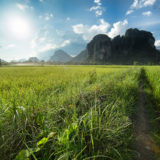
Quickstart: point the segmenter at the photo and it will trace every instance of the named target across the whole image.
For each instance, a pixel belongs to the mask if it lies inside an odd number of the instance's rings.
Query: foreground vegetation
[[[12,159],[19,160],[36,159],[44,160],[53,159],[57,160],[84,159],[110,159],[127,160],[137,156],[133,148],[134,140],[134,125],[133,120],[137,107],[139,76],[140,78],[140,67],[112,66],[56,66],[52,67],[8,67],[0,68],[0,150],[0,159]]]
[[[155,66],[153,67],[145,67],[146,73],[146,77],[148,85],[148,87],[146,87],[146,92],[148,96],[147,98],[148,98],[150,116],[151,120],[152,118],[151,122],[152,130],[151,129],[152,135],[158,145],[160,145],[160,68],[159,66]],[[160,153],[160,149],[158,152]]]

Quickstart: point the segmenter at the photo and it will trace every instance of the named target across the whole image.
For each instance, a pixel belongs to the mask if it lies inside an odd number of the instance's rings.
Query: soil
[[[139,105],[137,110],[136,125],[135,123],[136,129],[135,127],[136,135],[136,146],[135,148],[138,154],[138,158],[135,160],[156,160],[156,158],[155,158],[157,154],[160,154],[160,150],[159,146],[156,145],[149,134],[150,124],[149,120],[147,116],[147,105],[145,101],[145,94],[143,84],[144,83],[140,82],[139,87]]]

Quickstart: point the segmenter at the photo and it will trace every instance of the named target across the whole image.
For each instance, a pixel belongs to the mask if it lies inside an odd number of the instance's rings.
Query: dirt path
[[[154,143],[149,134],[149,123],[150,125],[148,118],[147,119],[147,114],[146,110],[147,110],[145,99],[145,94],[144,90],[143,81],[140,81],[139,88],[139,107],[137,111],[136,126],[136,150],[138,153],[138,159],[136,160],[155,160],[155,156],[156,154],[160,154],[160,148]],[[145,79],[145,71],[142,70],[142,80]]]

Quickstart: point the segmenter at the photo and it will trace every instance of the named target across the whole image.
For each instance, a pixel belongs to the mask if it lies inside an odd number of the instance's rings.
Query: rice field
[[[155,99],[157,99],[157,101],[159,101],[160,99],[160,68],[159,66],[156,66],[152,67],[146,67],[147,79],[148,77],[149,82],[152,87],[153,91],[153,96],[154,94]],[[159,108],[160,106],[160,102],[158,102],[158,103]]]
[[[148,98],[150,102],[150,116],[152,119],[151,123],[152,127],[152,133],[154,140],[155,138],[156,143],[160,145],[160,67],[158,66],[153,66],[151,67],[145,67],[146,73],[146,74],[148,81],[149,86],[150,87],[146,88],[146,93],[148,94]],[[160,156],[159,157],[160,159]]]
[[[141,67],[127,66],[38,66],[26,66],[21,67],[1,67],[0,70],[0,159],[7,160],[11,159],[18,160],[83,160],[91,159],[110,160],[128,160],[136,157],[138,153],[132,148],[135,140],[134,133],[134,125],[133,120],[137,110],[139,79]],[[157,99],[160,94],[160,89],[159,80],[160,74],[155,71],[160,70],[159,67],[152,68],[146,67],[146,74],[154,90],[153,94]]]

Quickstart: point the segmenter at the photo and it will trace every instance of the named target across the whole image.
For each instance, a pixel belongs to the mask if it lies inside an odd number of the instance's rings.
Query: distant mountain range
[[[62,50],[58,50],[56,51],[55,52],[53,56],[50,56],[52,57],[48,60],[51,62],[65,62],[63,63],[68,62],[72,60],[72,57],[64,51]]]
[[[6,61],[2,59],[0,60],[2,63],[6,63]]]
[[[18,62],[20,63],[22,63],[28,60],[25,59],[19,59]]]
[[[116,36],[116,37],[112,39],[107,36],[108,35],[102,34],[98,35],[93,38],[87,45],[85,50],[75,57],[73,58],[71,62],[87,64],[132,64],[137,63],[142,64],[159,63],[160,61],[160,52],[154,47],[155,39],[152,34],[152,33],[146,31],[135,29],[128,29],[125,34],[124,36]]]
[[[7,63],[5,60],[1,59],[0,58],[0,63]]]
[[[86,51],[87,50],[85,50],[81,52],[76,56],[71,59],[70,63],[81,63],[85,62],[87,58]]]
[[[28,62],[35,63],[41,62],[40,61],[37,57],[31,57],[28,59]]]

